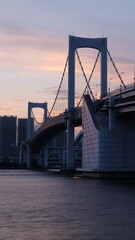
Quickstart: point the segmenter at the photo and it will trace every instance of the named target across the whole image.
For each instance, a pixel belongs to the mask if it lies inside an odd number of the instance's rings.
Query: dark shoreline
[[[46,169],[38,167],[26,169],[28,168],[20,166],[20,164],[15,163],[10,164],[0,163],[0,170],[28,170],[53,174],[60,175],[60,176],[77,177],[93,179],[135,179],[135,171],[83,171],[79,170],[61,169]]]

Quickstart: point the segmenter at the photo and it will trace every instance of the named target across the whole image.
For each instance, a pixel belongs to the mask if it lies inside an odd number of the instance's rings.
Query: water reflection
[[[134,239],[135,231],[135,207],[134,203],[135,199],[135,185],[133,181],[99,180],[93,179],[83,179],[79,177],[71,178],[49,173],[26,171],[16,170],[5,171],[1,170],[0,175],[0,239],[21,240],[75,240],[73,239],[82,240],[111,240],[115,239],[130,240]]]

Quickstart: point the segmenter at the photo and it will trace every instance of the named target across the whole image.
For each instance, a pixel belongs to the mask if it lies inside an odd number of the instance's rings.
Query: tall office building
[[[12,151],[13,147],[14,149],[16,145],[16,122],[17,118],[14,116],[0,116],[0,155],[9,155]]]

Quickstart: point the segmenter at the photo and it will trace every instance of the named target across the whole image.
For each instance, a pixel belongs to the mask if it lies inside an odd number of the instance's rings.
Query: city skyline
[[[55,96],[54,91],[58,87],[68,52],[68,36],[73,35],[83,37],[108,37],[108,47],[113,57],[120,72],[124,74],[124,79],[126,84],[132,82],[134,77],[134,67],[135,63],[134,44],[135,35],[134,31],[135,23],[135,18],[134,14],[135,8],[135,4],[134,0],[125,1],[125,0],[110,1],[96,0],[94,2],[90,0],[86,0],[82,2],[67,0],[58,0],[56,5],[55,1],[32,0],[26,1],[10,0],[1,0],[0,5],[0,70],[1,87],[0,102],[0,115],[15,115],[19,118],[27,117],[27,107],[28,101],[39,102],[49,101],[50,107]]]

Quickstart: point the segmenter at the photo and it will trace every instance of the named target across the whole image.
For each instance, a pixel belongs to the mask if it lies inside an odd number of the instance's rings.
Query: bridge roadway
[[[83,125],[82,124],[82,109],[80,106],[79,108],[75,108],[74,111],[69,113],[70,112],[66,111],[64,113],[57,115],[59,116],[52,117],[48,117],[47,121],[43,123],[41,127],[35,132],[31,139],[31,146],[38,146],[42,145],[47,142],[52,138],[58,134],[59,133],[63,131],[67,130],[67,119],[72,118],[74,122],[74,125],[75,127]]]
[[[81,107],[79,108],[75,108],[73,112],[71,112],[65,111],[65,112],[54,117],[48,117],[47,121],[43,123],[43,125],[36,131],[32,137],[30,142],[31,146],[40,146],[48,142],[48,141],[59,133],[63,131],[67,130],[67,121],[69,118],[73,119],[75,127],[80,126],[81,126],[82,122],[82,109]],[[117,115],[120,115],[124,113],[131,113],[135,112],[135,84],[131,84],[126,86],[126,89],[123,88],[117,89],[114,91],[110,92],[110,94],[108,94],[108,96],[96,101],[94,104],[98,106],[97,110],[103,111],[107,111],[108,113],[109,108],[112,107],[114,108]],[[109,97],[114,97],[114,101],[113,106],[110,106],[109,101]]]
[[[109,101],[109,97],[114,97],[114,101],[113,106],[110,106],[111,107],[115,108],[115,112],[120,115],[126,113],[124,114],[131,113],[135,112],[135,84],[130,84],[126,86],[126,89],[122,88],[117,89],[111,92],[110,95],[103,99],[102,98],[102,102],[104,102],[104,108],[109,108]]]

